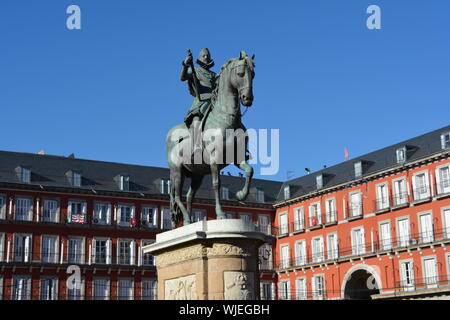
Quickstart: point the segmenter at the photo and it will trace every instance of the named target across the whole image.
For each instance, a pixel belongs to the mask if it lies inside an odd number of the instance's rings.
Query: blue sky
[[[444,126],[449,124],[450,96],[450,42],[448,37],[450,10],[450,1],[312,0],[278,1],[156,1],[44,0],[38,1],[2,0],[0,6],[0,64],[1,150],[36,152],[43,149],[49,154],[64,155],[75,153],[76,157],[166,167],[164,141],[167,130],[182,120],[192,100],[184,84],[179,79],[181,62],[190,47],[196,57],[200,48],[208,46],[216,63],[215,71],[229,58],[238,56],[240,49],[256,55],[256,76],[254,82],[254,104],[243,119],[248,128],[280,128],[280,168],[278,174],[264,178],[285,180],[287,171],[294,171],[293,176],[303,175],[305,166],[315,170],[344,161],[344,147],[352,158]],[[66,9],[71,3],[81,7],[82,30],[66,29]],[[366,9],[372,3],[381,7],[382,30],[368,30]]]

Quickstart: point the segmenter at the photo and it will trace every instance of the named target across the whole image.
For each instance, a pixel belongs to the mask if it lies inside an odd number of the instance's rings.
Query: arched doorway
[[[371,295],[378,294],[380,293],[379,286],[380,280],[378,276],[374,270],[370,267],[366,265],[360,265],[356,266],[348,271],[344,279],[343,286],[344,286],[343,295],[343,299],[350,299],[367,300],[371,299]]]

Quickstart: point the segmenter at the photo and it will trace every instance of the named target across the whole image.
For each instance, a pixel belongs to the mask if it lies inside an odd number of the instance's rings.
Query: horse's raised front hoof
[[[236,197],[238,201],[243,201],[245,200],[247,196],[245,192],[242,190],[241,190],[236,193]]]
[[[224,212],[220,209],[217,209],[216,207],[216,219],[226,219],[226,216]]]

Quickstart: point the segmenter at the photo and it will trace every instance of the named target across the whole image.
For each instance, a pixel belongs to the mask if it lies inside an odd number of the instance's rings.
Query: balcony
[[[313,230],[314,229],[321,228],[323,225],[322,220],[322,216],[321,214],[317,214],[309,217],[309,229]]]
[[[430,189],[429,186],[425,186],[414,189],[413,190],[413,196],[414,200],[413,204],[418,204],[430,201],[431,199]]]
[[[440,275],[429,277],[413,279],[402,280],[395,283],[395,291],[398,293],[403,293],[402,295],[414,294],[420,294],[420,291],[424,291],[432,289],[432,291],[445,291],[450,290],[450,275],[443,274],[445,275]]]
[[[298,233],[306,231],[305,230],[305,225],[304,220],[299,220],[301,221],[294,221],[292,224],[292,229],[294,233]]]
[[[334,210],[325,213],[325,224],[326,226],[336,224],[337,222],[337,212]]]
[[[377,214],[383,213],[389,211],[392,204],[392,197],[386,196],[387,197],[378,198],[375,200],[374,201],[374,212]]]
[[[289,235],[289,224],[282,224],[277,227],[279,228],[276,228],[276,233],[277,237],[284,237]]]
[[[444,180],[437,183],[435,185],[436,195],[436,199],[439,199],[444,198],[450,196],[450,180]]]
[[[348,206],[348,210],[349,214],[348,219],[350,221],[362,218],[363,214],[363,206],[362,202],[357,202],[359,203],[349,203]]]
[[[394,195],[391,199],[392,208],[393,210],[401,208],[406,207],[409,205],[408,193],[405,191]]]

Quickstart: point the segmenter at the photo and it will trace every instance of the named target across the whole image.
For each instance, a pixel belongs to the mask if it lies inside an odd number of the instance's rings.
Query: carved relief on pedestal
[[[196,275],[191,275],[189,276],[181,277],[173,279],[167,280],[165,282],[165,300],[197,300],[196,283]]]
[[[225,290],[224,294],[225,300],[254,300],[254,276],[253,272],[224,271],[224,286]]]
[[[246,256],[250,256],[251,254],[248,248],[244,248],[240,246],[236,246],[231,244],[223,243],[214,243],[212,247],[208,248],[207,249],[207,255],[209,256],[226,255],[235,255]]]
[[[166,266],[170,264],[183,262],[189,260],[200,258],[206,254],[206,250],[203,246],[199,244],[199,245],[190,246],[185,248],[180,248],[180,249],[162,253],[156,256],[156,266],[161,267]]]

